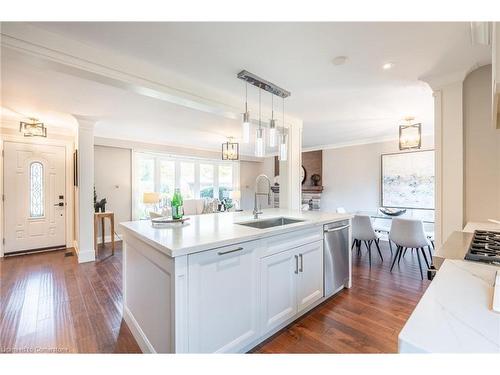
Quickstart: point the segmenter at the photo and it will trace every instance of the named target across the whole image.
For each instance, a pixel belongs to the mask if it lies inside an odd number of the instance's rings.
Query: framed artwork
[[[384,207],[423,209],[434,209],[435,203],[434,199],[435,185],[435,177],[434,150],[417,151],[387,154],[381,155],[381,200],[383,208]]]

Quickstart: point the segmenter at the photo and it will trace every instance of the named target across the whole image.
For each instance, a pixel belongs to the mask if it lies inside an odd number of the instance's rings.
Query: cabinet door
[[[299,268],[297,288],[297,292],[298,312],[299,312],[305,309],[313,303],[323,297],[324,290],[323,287],[323,241],[316,241],[316,242],[306,245],[301,246],[295,250],[299,256]]]
[[[295,315],[297,311],[297,296],[296,289],[297,279],[298,255],[293,249],[273,255],[261,259],[261,316],[263,335]]]
[[[188,260],[189,283],[188,287],[189,319],[188,326],[189,336],[188,340],[189,352],[199,353],[220,352],[238,352],[260,336],[258,307],[259,301],[259,285],[258,272],[259,260],[257,256],[257,241],[244,243],[190,255]]]

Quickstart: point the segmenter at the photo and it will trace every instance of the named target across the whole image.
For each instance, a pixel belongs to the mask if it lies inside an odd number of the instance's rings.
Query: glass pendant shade
[[[242,132],[242,142],[245,143],[249,143],[250,141],[250,114],[247,110],[244,114],[243,112]]]
[[[276,128],[276,121],[273,119],[270,120],[269,137],[269,145],[272,149],[273,148],[276,146],[276,135],[277,137]]]
[[[282,161],[286,161],[287,159],[287,154],[288,150],[287,145],[287,136],[286,134],[282,134],[280,137],[279,152],[279,160]]]
[[[258,129],[257,130],[257,134],[255,144],[255,156],[260,157],[264,157],[264,129],[260,128]]]

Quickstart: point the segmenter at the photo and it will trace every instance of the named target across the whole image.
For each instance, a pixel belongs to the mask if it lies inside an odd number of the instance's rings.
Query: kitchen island
[[[193,216],[184,224],[171,224],[161,228],[153,228],[150,221],[137,221],[121,223],[124,235],[123,276],[124,304],[124,318],[143,352],[174,353],[246,352],[326,299],[324,289],[323,225],[339,222],[346,229],[350,223],[351,215],[308,211],[295,211],[283,209],[268,209],[256,221],[251,212],[221,213]],[[335,292],[351,284],[351,268],[350,250],[349,255],[349,278]],[[344,246],[350,249],[350,229]]]

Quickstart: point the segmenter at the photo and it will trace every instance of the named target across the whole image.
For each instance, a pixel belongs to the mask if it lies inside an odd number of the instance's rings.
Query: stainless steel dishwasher
[[[350,225],[348,220],[342,221],[324,225],[324,285],[325,297],[331,296],[349,281],[349,229]]]

